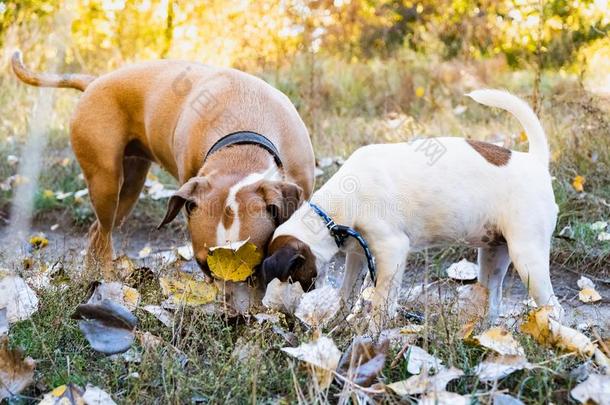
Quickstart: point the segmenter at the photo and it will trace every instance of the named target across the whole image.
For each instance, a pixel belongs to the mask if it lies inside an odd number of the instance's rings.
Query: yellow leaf
[[[521,325],[521,331],[528,334],[534,338],[538,343],[551,346],[555,346],[567,352],[575,352],[587,357],[591,357],[595,351],[595,346],[588,337],[573,329],[562,325],[558,322],[550,318],[549,314],[553,311],[553,306],[543,306],[532,310],[528,315],[527,321]]]
[[[472,341],[482,346],[490,349],[502,355],[518,355],[525,356],[524,350],[518,342],[514,338],[510,332],[500,327],[494,327],[489,329],[481,334],[474,337]]]
[[[43,192],[43,197],[46,199],[50,199],[54,198],[55,195],[53,191],[49,189],[45,189]]]
[[[598,292],[593,288],[583,288],[579,293],[579,299],[584,303],[590,303],[600,301],[602,298]]]
[[[419,98],[423,97],[425,93],[425,89],[421,86],[416,88],[415,93],[416,97]]]
[[[48,239],[43,236],[39,235],[35,235],[30,238],[29,242],[32,247],[36,249],[41,249],[47,246],[49,241],[48,240]]]
[[[256,245],[246,241],[242,241],[237,243],[225,246],[211,248],[207,260],[211,272],[217,277],[223,280],[237,282],[244,281],[253,273],[254,267],[262,261],[262,253],[257,251]]]
[[[163,277],[159,279],[160,284],[164,294],[170,297],[175,304],[184,304],[190,306],[195,306],[207,304],[215,300],[218,290],[214,284],[209,284],[203,281],[196,280],[190,276],[183,273],[179,273],[178,277],[172,279]]]
[[[578,192],[583,192],[584,190],[584,185],[586,181],[586,179],[582,176],[579,175],[575,176],[572,182],[572,185],[574,189]]]

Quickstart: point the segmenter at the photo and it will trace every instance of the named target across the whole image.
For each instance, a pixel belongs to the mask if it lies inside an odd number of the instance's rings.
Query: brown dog
[[[102,268],[106,279],[116,278],[111,269],[112,249],[111,233],[128,215],[139,197],[152,161],[157,163],[172,174],[182,185],[170,199],[166,216],[160,226],[171,222],[185,205],[196,259],[204,270],[209,247],[249,238],[263,253],[275,228],[289,217],[302,201],[311,195],[314,179],[314,155],[307,129],[289,99],[279,91],[260,79],[234,69],[218,68],[188,62],[167,60],[135,64],[98,77],[80,74],[57,75],[32,73],[24,65],[19,51],[12,58],[13,70],[22,81],[35,86],[72,88],[85,91],[70,122],[71,143],[86,180],[97,220],[91,227],[87,261],[88,268]]]

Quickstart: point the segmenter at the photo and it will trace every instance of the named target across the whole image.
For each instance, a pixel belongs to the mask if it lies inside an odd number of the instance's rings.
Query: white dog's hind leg
[[[511,261],[508,251],[507,245],[501,245],[492,247],[480,248],[478,252],[479,275],[478,279],[481,284],[488,288],[489,294],[488,320],[491,323],[495,322],[501,311],[503,281]]]
[[[563,310],[557,298],[554,293],[550,278],[549,266],[550,254],[550,248],[548,242],[537,241],[531,236],[536,234],[531,232],[529,235],[519,235],[522,237],[517,237],[513,235],[506,235],[509,247],[509,253],[515,268],[517,271],[529,294],[534,300],[538,306],[551,305],[554,307],[554,315],[559,321],[563,316]]]
[[[397,310],[397,304],[403,275],[405,268],[407,255],[409,250],[409,241],[407,237],[402,238],[396,237],[389,239],[384,239],[376,240],[373,252],[376,262],[377,278],[372,301],[372,316],[369,327],[370,331],[376,335],[381,331],[385,323],[394,316]]]
[[[340,294],[342,302],[349,311],[354,302],[355,295],[359,293],[362,286],[363,278],[361,273],[367,258],[361,252],[348,252],[346,256],[345,268],[344,275],[341,287]]]

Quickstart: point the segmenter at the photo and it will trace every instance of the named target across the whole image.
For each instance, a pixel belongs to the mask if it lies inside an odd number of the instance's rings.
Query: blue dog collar
[[[311,202],[308,202],[311,208],[324,220],[326,228],[327,228],[334,239],[337,247],[341,247],[350,236],[357,240],[359,244],[362,248],[366,257],[370,276],[375,286],[376,284],[376,270],[374,257],[371,252],[367,242],[360,233],[350,227],[336,224],[332,218],[317,205]]]

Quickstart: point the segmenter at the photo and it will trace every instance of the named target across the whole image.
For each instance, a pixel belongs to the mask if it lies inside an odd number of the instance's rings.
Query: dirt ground
[[[586,304],[579,301],[577,281],[581,274],[575,269],[568,269],[551,266],[551,275],[553,286],[565,310],[564,324],[582,330],[595,326],[606,334],[610,332],[610,281],[591,277],[603,300],[593,304]],[[154,226],[137,228],[126,226],[116,232],[114,237],[115,255],[125,255],[137,259],[139,250],[148,245],[152,248],[152,253],[164,251],[189,243],[188,234],[183,226],[181,232],[169,229],[157,230]],[[77,265],[82,260],[87,242],[87,229],[75,229],[61,226],[55,230],[51,230],[51,223],[38,223],[33,226],[32,234],[43,233],[49,240],[49,245],[44,252],[46,260],[50,262],[60,260],[67,264],[73,263]],[[504,283],[503,311],[500,321],[508,326],[514,326],[514,320],[526,310],[528,297],[524,286],[511,266]],[[423,271],[408,265],[404,276],[402,296],[404,300],[409,294],[410,289],[423,283],[424,279]],[[436,281],[441,288],[435,288],[443,295],[454,294],[458,283],[448,279]],[[333,284],[341,279],[343,259],[339,257],[333,267],[336,269]],[[0,228],[0,240],[8,236],[6,228]],[[196,267],[193,262],[190,267]]]

